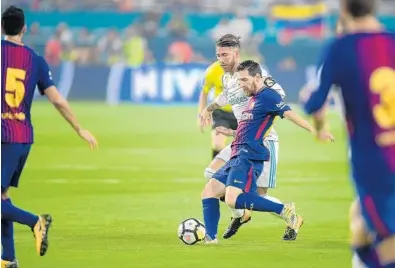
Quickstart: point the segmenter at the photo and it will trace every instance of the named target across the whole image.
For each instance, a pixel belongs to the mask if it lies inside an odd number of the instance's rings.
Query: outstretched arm
[[[295,112],[291,110],[287,110],[289,111],[284,112],[284,117],[288,119],[300,127],[305,129],[313,134],[313,135],[317,135],[317,133],[316,128],[312,126],[304,119]],[[325,132],[319,132],[319,136],[317,137],[321,140],[326,141],[334,141],[334,138],[332,134]]]

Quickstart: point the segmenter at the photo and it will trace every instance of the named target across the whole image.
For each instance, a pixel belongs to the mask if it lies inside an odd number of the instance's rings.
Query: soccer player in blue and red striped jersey
[[[300,117],[285,104],[280,94],[269,86],[265,84],[260,65],[254,61],[248,60],[241,63],[237,69],[237,77],[239,85],[248,96],[253,96],[247,108],[243,113],[236,132],[229,129],[217,128],[217,131],[225,135],[236,135],[232,145],[232,155],[230,161],[216,172],[206,185],[202,195],[202,201],[204,218],[207,235],[205,243],[218,243],[217,236],[217,231],[219,219],[219,202],[218,197],[225,192],[225,201],[231,208],[268,212],[272,212],[284,219],[288,227],[283,240],[294,240],[303,221],[302,217],[297,215],[294,204],[281,204],[260,196],[256,192],[257,187],[256,180],[262,171],[264,161],[268,161],[270,156],[269,151],[263,144],[263,139],[269,132],[276,117],[287,118],[297,125],[313,133],[315,129],[306,121]],[[333,138],[327,134],[328,140]]]
[[[305,109],[308,114],[314,114],[314,118],[318,135],[325,133],[325,118],[321,110],[332,84],[340,87],[344,104],[351,151],[351,164],[354,183],[359,201],[352,209],[351,219],[352,241],[355,252],[368,267],[376,267],[395,268],[395,34],[386,32],[375,16],[376,0],[341,0],[342,14],[348,33],[336,40],[331,46],[324,63],[321,75],[321,83],[317,91],[313,93],[309,101],[305,104]]]
[[[54,85],[49,68],[45,60],[28,47],[22,43],[22,38],[26,30],[24,12],[18,8],[11,6],[2,13],[1,23],[5,39],[1,41],[1,84],[1,155],[1,191],[2,195],[1,206],[1,230],[2,254],[1,267],[14,268],[18,266],[15,255],[13,232],[13,223],[16,222],[30,227],[35,235],[37,252],[41,257],[46,253],[48,246],[48,232],[52,220],[50,215],[36,215],[18,208],[12,204],[8,192],[9,187],[18,187],[20,177],[34,139],[30,112],[34,93],[36,86],[42,94],[46,95],[50,101],[73,127],[81,138],[87,141],[92,149],[96,147],[97,143],[93,135],[80,127],[67,102],[59,93]]]

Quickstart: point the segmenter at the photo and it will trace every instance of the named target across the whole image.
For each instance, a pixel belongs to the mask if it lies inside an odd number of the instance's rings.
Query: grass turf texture
[[[296,202],[299,211],[306,220],[296,242],[285,242],[281,240],[284,229],[283,222],[269,214],[254,212],[252,222],[242,228],[236,236],[229,240],[221,239],[219,245],[203,245],[187,246],[177,239],[177,225],[186,218],[195,217],[202,220],[200,193],[204,185],[203,170],[210,161],[210,136],[208,130],[203,136],[196,126],[196,107],[137,106],[127,105],[112,107],[94,103],[74,103],[73,107],[83,125],[97,135],[100,147],[98,151],[92,152],[70,129],[50,105],[41,102],[34,104],[33,112],[36,140],[18,189],[11,192],[14,204],[37,213],[49,212],[53,215],[54,223],[50,235],[50,247],[46,257],[39,257],[35,254],[33,237],[29,229],[16,224],[16,248],[21,267],[37,268],[52,267],[183,267],[254,267],[333,268],[350,267],[350,257],[348,241],[348,208],[353,196],[348,177],[345,136],[339,117],[331,115],[331,128],[337,139],[336,144],[321,144],[314,141],[310,135],[285,120],[280,120],[275,124],[280,137],[280,151],[277,186],[270,194],[283,200]],[[230,215],[223,203],[219,231],[221,237],[229,222]]]

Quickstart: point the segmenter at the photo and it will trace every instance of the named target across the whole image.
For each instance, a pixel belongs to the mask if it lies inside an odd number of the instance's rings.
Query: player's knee
[[[207,179],[211,179],[213,175],[214,175],[216,171],[213,169],[208,167],[208,168],[205,169],[204,173],[204,177]]]
[[[236,207],[236,201],[238,197],[240,194],[240,192],[230,187],[229,186],[226,190],[225,198],[225,202],[229,207],[234,208]]]
[[[376,249],[377,249],[377,253],[382,264],[394,263],[395,261],[395,235],[393,235],[382,240],[378,245]]]
[[[351,240],[353,246],[358,247],[370,244],[373,242],[371,237],[370,236],[368,231],[364,220],[361,214],[360,214],[354,213],[356,214],[353,214],[350,222]],[[355,211],[353,212],[357,212],[358,208],[354,206]]]
[[[206,184],[201,194],[201,198],[203,199],[212,198],[218,198],[224,194],[225,186],[225,185],[214,179],[210,179]]]
[[[351,205],[350,207],[349,214],[349,218],[350,222],[352,222],[354,218],[359,218],[361,216],[360,205],[358,200],[354,200]]]
[[[212,140],[212,149],[218,151],[220,151],[226,147],[226,137],[222,135],[213,135]]]
[[[2,200],[6,200],[9,199],[8,189],[4,189],[2,186],[2,191],[1,196]]]
[[[263,187],[259,187],[258,186],[257,191],[260,196],[264,196],[267,195],[268,189],[269,188]]]

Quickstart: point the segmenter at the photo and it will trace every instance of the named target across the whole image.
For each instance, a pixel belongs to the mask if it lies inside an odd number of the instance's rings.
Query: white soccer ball
[[[187,245],[193,245],[200,241],[204,239],[206,234],[206,230],[204,224],[200,221],[194,218],[190,218],[185,220],[179,225],[178,230],[178,235],[179,239]]]

